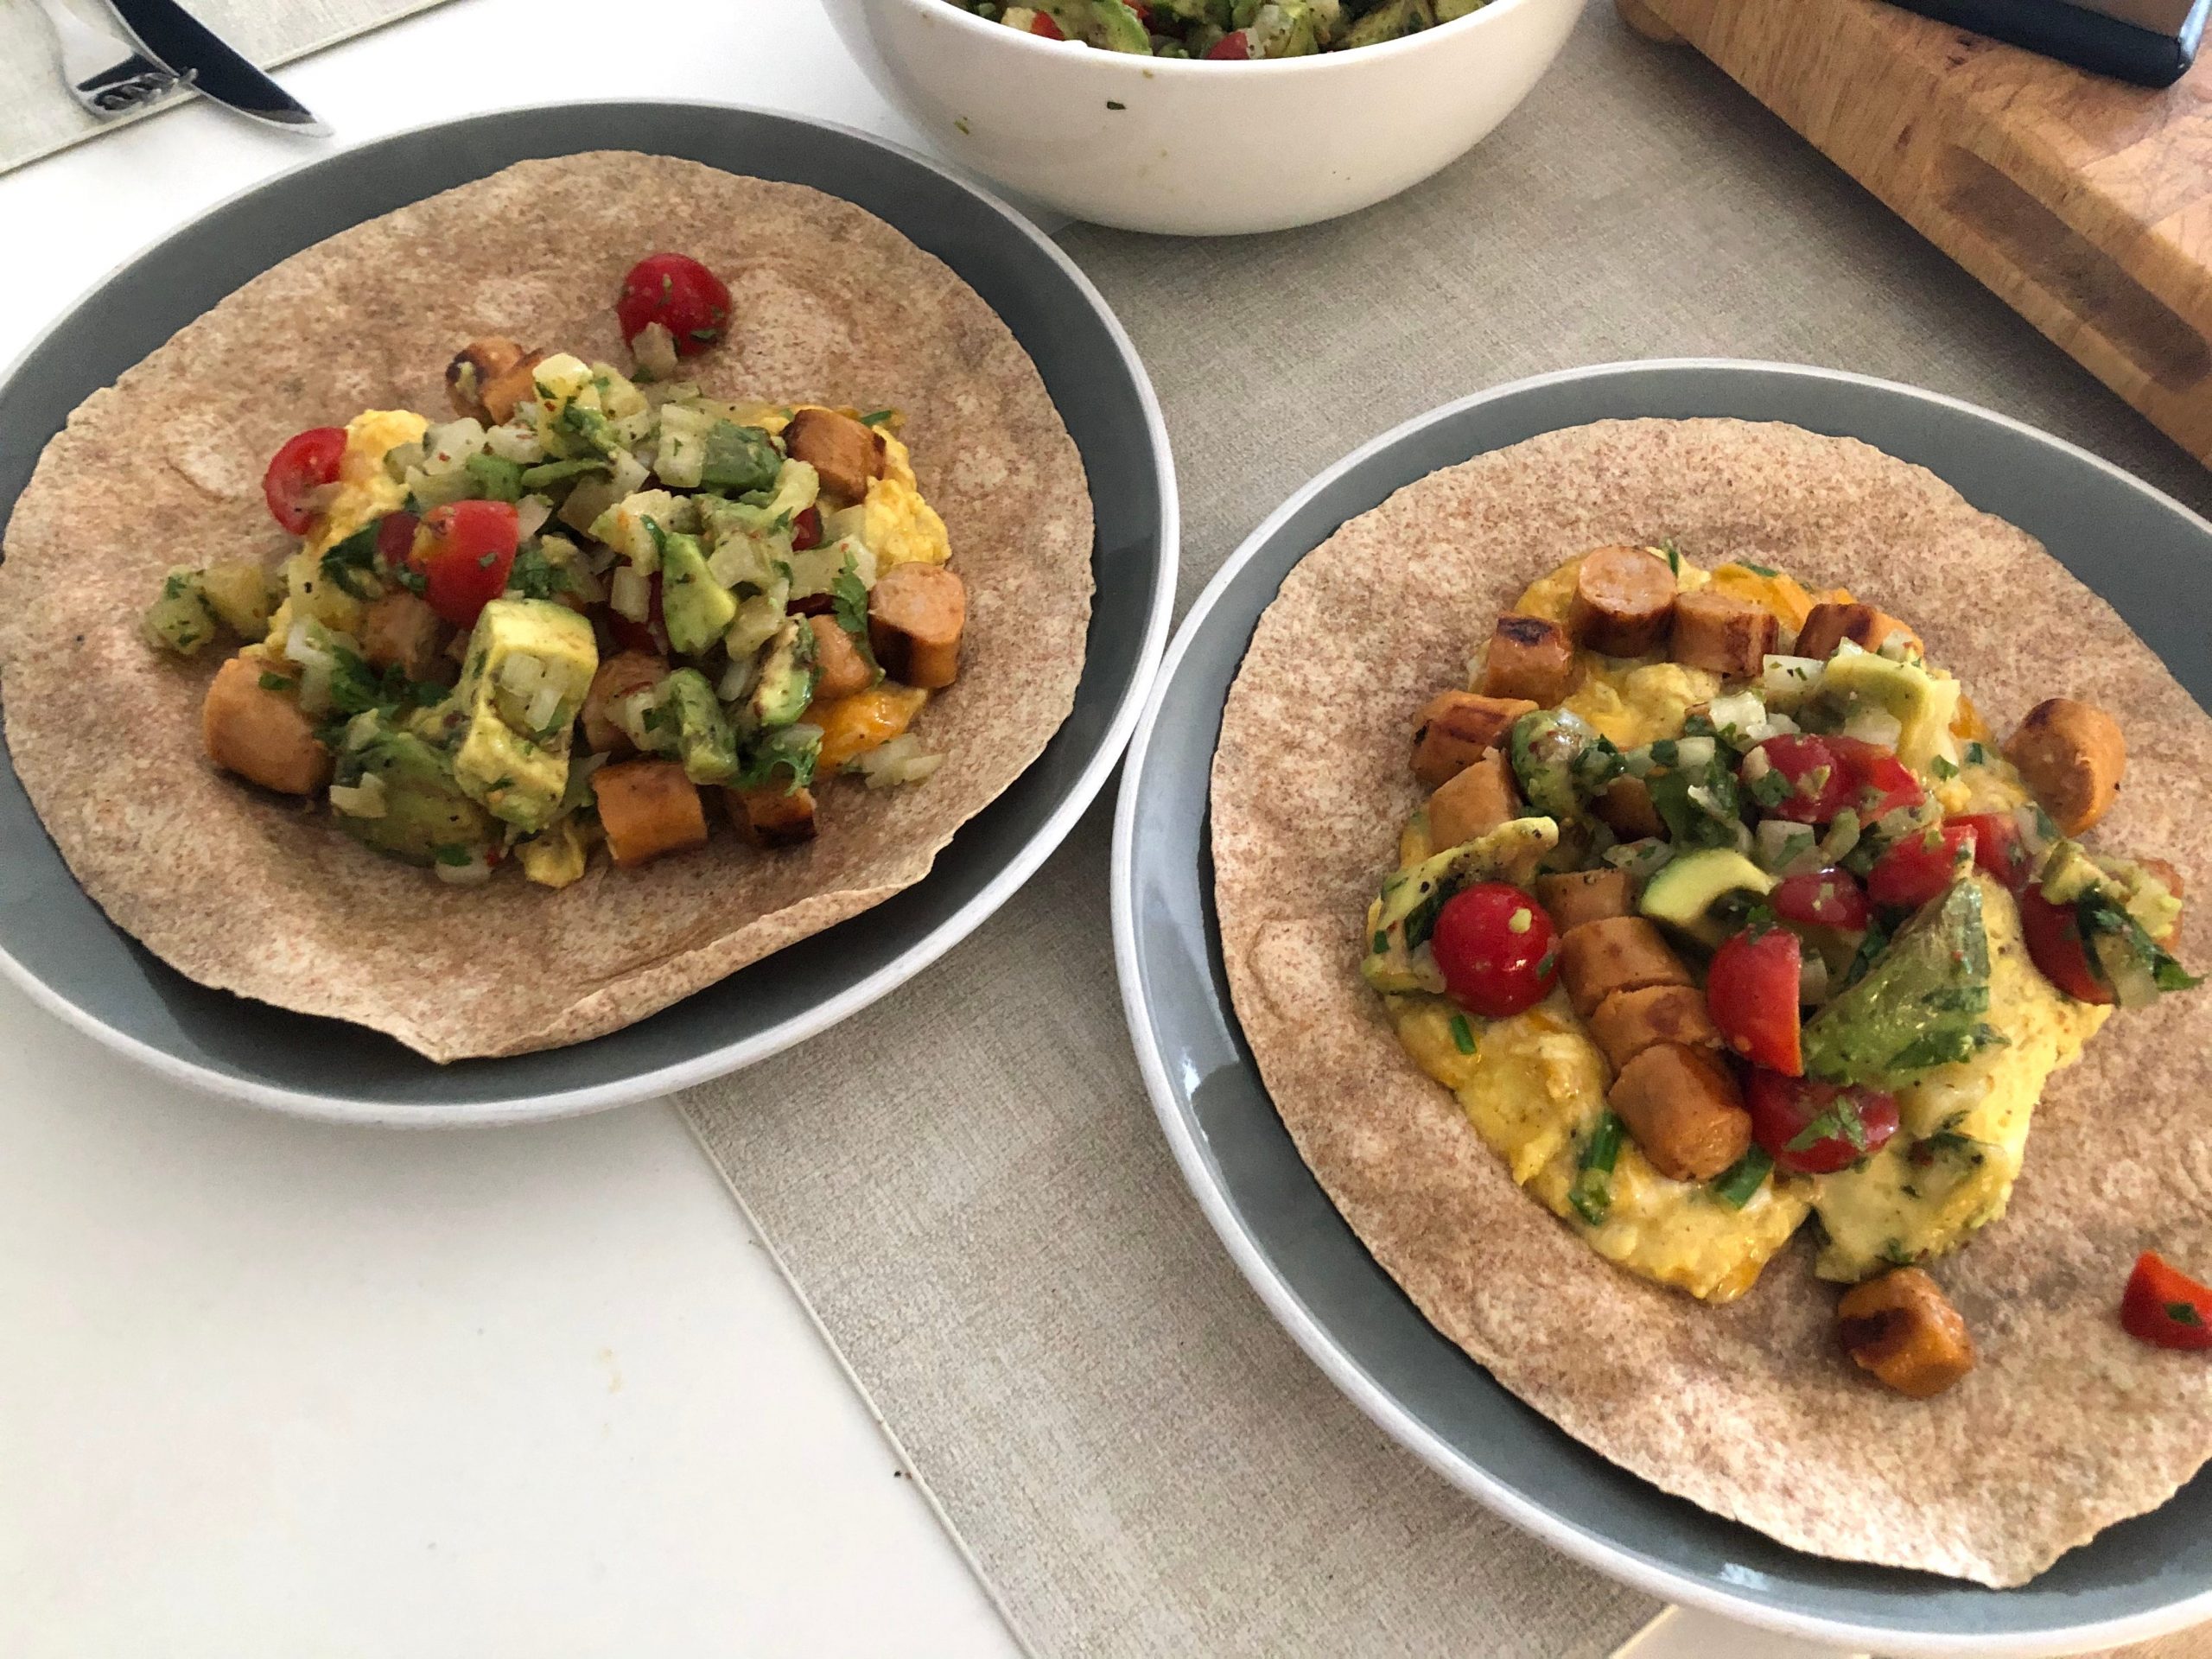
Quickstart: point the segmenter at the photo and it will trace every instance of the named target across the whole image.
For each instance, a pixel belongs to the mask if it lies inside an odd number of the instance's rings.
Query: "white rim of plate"
[[[2212,538],[2212,523],[2103,458],[2010,416],[1943,394],[1853,372],[1766,360],[1700,358],[1614,361],[1523,378],[1431,409],[1363,443],[1302,486],[1251,532],[1209,582],[1179,626],[1158,673],[1128,751],[1116,813],[1110,871],[1112,927],[1125,1015],[1140,1068],[1166,1138],[1199,1206],[1248,1282],[1306,1355],[1367,1417],[1440,1474],[1490,1509],[1575,1560],[1652,1595],[1789,1635],[1898,1656],[1977,1655],[2035,1659],[2145,1641],[2212,1618],[2212,1589],[2164,1607],[2115,1619],[2005,1637],[1894,1629],[1799,1614],[1746,1599],[1570,1524],[1472,1464],[1406,1408],[1341,1346],[1244,1230],[1213,1174],[1181,1107],[1148,1020],[1136,950],[1133,857],[1138,789],[1160,712],[1192,643],[1237,575],[1289,518],[1345,473],[1414,434],[1471,408],[1542,387],[1655,370],[1784,375],[1878,390],[1991,422],[2084,461],[2195,523]]]
[[[109,270],[47,324],[0,376],[3,385],[85,301],[167,241],[239,200],[341,156],[425,132],[517,113],[645,104],[766,117],[851,137],[926,169],[980,200],[1055,264],[1103,323],[1131,377],[1142,407],[1160,501],[1158,528],[1162,556],[1131,683],[1116,707],[1101,743],[1060,804],[999,873],[969,900],[875,972],[815,1007],[750,1039],[624,1079],[519,1101],[491,1103],[410,1106],[331,1093],[312,1093],[235,1077],[184,1060],[101,1020],[54,991],[0,945],[0,971],[43,1008],[105,1046],[179,1084],[224,1099],[322,1121],[410,1128],[473,1128],[557,1120],[655,1097],[743,1069],[823,1032],[882,997],[944,957],[1004,904],[1058,847],[1104,785],[1147,705],[1166,645],[1179,567],[1179,499],[1166,424],[1148,373],[1118,317],[1083,270],[1029,219],[995,193],[931,157],[859,129],[758,106],[699,99],[612,99],[517,106],[411,126],[284,169],[228,195]]]

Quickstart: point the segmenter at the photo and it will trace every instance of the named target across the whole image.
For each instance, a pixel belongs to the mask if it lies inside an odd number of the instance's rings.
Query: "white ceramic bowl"
[[[1406,189],[1465,153],[1522,99],[1554,60],[1581,10],[1584,0],[1499,0],[1450,23],[1387,44],[1287,60],[1230,62],[1158,59],[1047,41],[975,17],[946,0],[830,0],[830,11],[846,43],[877,84],[922,127],[945,155],[1023,195],[1078,218],[1123,228],[1181,234],[1252,232],[1304,226],[1363,208]]]

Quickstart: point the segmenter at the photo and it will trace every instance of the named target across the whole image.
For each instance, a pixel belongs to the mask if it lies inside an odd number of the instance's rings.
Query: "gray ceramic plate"
[[[1311,1177],[1273,1109],[1232,1014],[1211,905],[1207,785],[1225,697],[1258,618],[1293,566],[1344,522],[1431,471],[1548,431],[1611,417],[1712,416],[1777,421],[1859,439],[1935,470],[1980,506],[2025,528],[2118,608],[2199,698],[2212,693],[2212,582],[2172,579],[2212,561],[2212,525],[2097,458],[1998,415],[1908,388],[1812,369],[1720,362],[1606,365],[1522,382],[1425,415],[1367,445],[1303,488],[1254,533],[1207,588],[1179,632],[1133,745],[1120,798],[1113,874],[1117,957],[1132,1037],[1166,1134],[1201,1205],[1262,1300],[1313,1358],[1376,1422],[1452,1482],[1560,1549],[1655,1594],[1877,1654],[2069,1653],[2136,1640],[2212,1617],[2212,1474],[2202,1475],[2160,1510],[2113,1527],[2025,1587],[1999,1593],[1937,1577],[1813,1558],[1665,1494],[1607,1462],[1516,1400],[1424,1320],[1368,1254]]]
[[[59,1015],[178,1080],[258,1103],[315,1116],[405,1123],[495,1122],[585,1111],[666,1090],[747,1065],[853,1013],[938,958],[1006,899],[1057,845],[1103,785],[1132,728],[1166,639],[1179,531],[1166,433],[1147,375],[1128,339],[1090,282],[1042,234],[1003,205],[918,157],[843,129],[728,106],[644,101],[522,109],[419,130],[302,167],[214,209],[110,277],[33,346],[0,387],[0,526],[47,442],[74,407],[221,297],[283,257],[341,229],[525,158],[614,147],[680,156],[740,173],[808,184],[872,210],[951,266],[999,313],[1037,364],[1086,464],[1096,514],[1095,607],[1073,713],[1039,759],[1004,795],[960,831],[925,881],[828,933],[804,941],[632,1027],[579,1046],[512,1058],[435,1066],[378,1033],[239,999],[186,981],[112,925],[73,880],[0,753],[0,969]]]

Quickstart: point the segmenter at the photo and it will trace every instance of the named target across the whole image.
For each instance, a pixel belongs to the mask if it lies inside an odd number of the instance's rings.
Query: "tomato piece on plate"
[[[460,628],[473,628],[484,606],[504,590],[518,547],[518,520],[515,505],[505,502],[471,499],[435,506],[422,518],[407,562],[424,580],[424,598],[441,618]]]
[[[1706,998],[1713,1023],[1732,1049],[1755,1064],[1793,1077],[1802,1073],[1800,1010],[1802,957],[1798,937],[1785,929],[1772,926],[1737,933],[1715,951],[1708,973]]]
[[[1239,29],[1227,34],[1204,54],[1205,59],[1221,60],[1244,60],[1249,57],[1249,37],[1247,31]]]
[[[336,481],[347,439],[344,428],[321,427],[302,431],[285,442],[273,455],[265,470],[263,483],[265,501],[273,518],[289,534],[306,535],[318,515],[310,500],[315,492]]]
[[[1880,1150],[1896,1134],[1900,1120],[1894,1096],[1880,1091],[1833,1084],[1754,1068],[1745,1090],[1756,1142],[1783,1168],[1813,1175],[1842,1170],[1862,1157]]]
[[[1030,25],[1030,32],[1043,38],[1058,41],[1066,39],[1065,33],[1054,19],[1047,13],[1039,10],[1035,14]]]
[[[1826,926],[1846,931],[1864,931],[1872,919],[1872,905],[1856,877],[1847,871],[1834,867],[1785,878],[1769,896],[1768,902],[1782,920],[1805,926]]]
[[[1530,895],[1509,884],[1491,881],[1469,887],[1448,899],[1439,913],[1430,944],[1450,995],[1473,1012],[1489,1018],[1503,1018],[1526,1010],[1548,993],[1558,977],[1554,929],[1547,912]]]
[[[822,518],[817,506],[810,505],[795,517],[791,524],[791,545],[794,551],[807,550],[820,545],[823,535]]]
[[[1917,806],[1925,800],[1925,792],[1918,780],[1890,749],[1866,741],[1836,734],[1824,740],[1842,766],[1849,782],[1848,797],[1843,804],[1856,808],[1862,824],[1870,823],[1895,809]]]
[[[2086,1003],[2107,1005],[2115,1001],[2113,988],[2102,979],[2090,960],[2073,906],[2054,904],[2032,887],[2018,894],[2023,934],[2031,960],[2048,980],[2066,995]]]
[[[1875,904],[1887,907],[1916,910],[1943,893],[1976,861],[1977,833],[1974,826],[1953,823],[1909,836],[1884,851],[1871,868],[1866,887]]]
[[[1971,828],[1975,835],[1974,864],[2016,894],[2025,886],[2031,873],[2032,861],[2023,842],[2018,823],[2011,814],[2003,813],[1961,815],[1949,820],[1950,824]]]
[[[648,324],[658,322],[669,330],[679,357],[696,356],[721,338],[731,311],[732,299],[726,284],[702,264],[683,254],[662,251],[639,261],[625,276],[615,309],[625,341],[632,342]]]
[[[1808,734],[1785,734],[1764,741],[1754,752],[1763,754],[1773,771],[1784,778],[1790,790],[1780,801],[1764,809],[1767,815],[1799,823],[1821,824],[1829,822],[1848,803],[1852,782],[1825,738]]]
[[[2139,1257],[2124,1293],[2120,1318],[2124,1329],[2139,1339],[2156,1346],[2186,1351],[2212,1350],[2212,1288],[2187,1277],[2153,1252],[2146,1251]]]

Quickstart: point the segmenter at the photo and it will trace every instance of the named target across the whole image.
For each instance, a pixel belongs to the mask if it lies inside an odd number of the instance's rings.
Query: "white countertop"
[[[0,986],[0,1651],[16,1659],[451,1655],[1014,1654],[1014,1643],[857,1393],[668,1104],[521,1130],[399,1134],[299,1123],[188,1096],[116,1058]],[[609,9],[577,0],[461,0],[289,68],[280,78],[350,143],[499,105],[614,96],[698,97],[795,109],[912,142],[839,48],[817,0],[664,0],[607,39]],[[0,361],[10,360],[101,275],[203,208],[324,149],[200,107],[175,111],[0,178],[0,213],[14,256],[0,267]],[[1715,1636],[1702,1620],[1667,1650],[1778,1655],[1766,1638]]]

